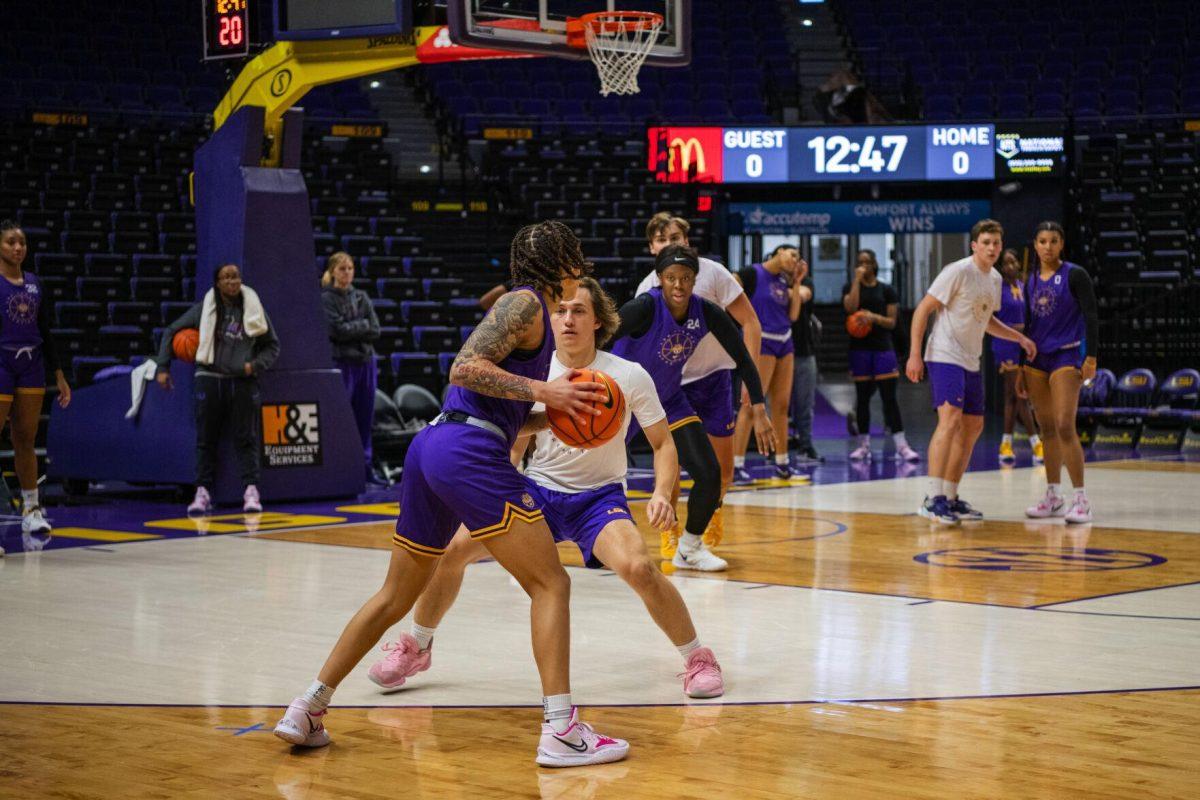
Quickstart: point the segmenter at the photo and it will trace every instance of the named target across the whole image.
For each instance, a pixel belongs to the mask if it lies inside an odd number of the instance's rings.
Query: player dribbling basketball
[[[654,449],[655,487],[646,509],[651,525],[661,530],[671,527],[675,517],[669,497],[679,471],[675,447],[651,377],[640,365],[595,349],[609,338],[619,323],[614,303],[594,279],[584,278],[573,299],[561,301],[551,319],[557,348],[549,373],[551,379],[573,370],[598,369],[614,378],[627,400],[618,435],[592,450],[566,446],[545,429],[534,436],[535,448],[525,470],[526,486],[541,505],[555,540],[575,542],[589,568],[610,567],[641,597],[652,617],[684,657],[683,689],[689,697],[716,697],[724,692],[722,673],[710,648],[701,646],[689,613],[676,588],[652,562],[628,508],[624,486],[626,473],[625,432],[635,416]],[[487,551],[460,528],[414,610],[412,632],[401,635],[399,643],[385,647],[389,654],[371,668],[370,677],[378,685],[392,690],[404,684],[407,678],[430,667],[433,632],[457,598],[466,565],[486,556]],[[519,458],[527,439],[519,437],[513,454]],[[540,424],[533,415],[526,428]]]

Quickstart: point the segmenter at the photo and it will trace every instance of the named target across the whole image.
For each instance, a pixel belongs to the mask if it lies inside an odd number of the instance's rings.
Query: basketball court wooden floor
[[[329,723],[335,744],[319,752],[292,751],[268,733],[284,704],[309,682],[346,619],[382,579],[390,525],[387,504],[342,510],[356,520],[328,527],[271,531],[272,522],[231,516],[212,534],[28,553],[0,561],[0,728],[4,733],[0,797],[567,798],[767,797],[1062,798],[1199,797],[1200,786],[1200,464],[1133,461],[1091,465],[1088,479],[1098,522],[1079,528],[1023,521],[1021,509],[1036,496],[1041,476],[1037,469],[973,472],[962,493],[985,511],[989,521],[953,529],[934,527],[912,514],[923,487],[918,477],[731,494],[727,504],[726,575],[671,575],[725,669],[728,691],[719,701],[685,702],[677,676],[680,660],[629,589],[610,573],[572,568],[574,694],[598,728],[632,741],[627,762],[552,772],[533,765],[540,697],[528,644],[527,600],[493,562],[470,567],[460,600],[439,629],[431,670],[389,695],[366,680],[367,658],[339,689]]]

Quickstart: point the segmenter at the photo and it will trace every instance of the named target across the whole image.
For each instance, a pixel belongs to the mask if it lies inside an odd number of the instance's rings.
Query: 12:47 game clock
[[[204,61],[231,58],[238,58],[248,56],[249,47],[248,0],[201,0],[204,31]]]

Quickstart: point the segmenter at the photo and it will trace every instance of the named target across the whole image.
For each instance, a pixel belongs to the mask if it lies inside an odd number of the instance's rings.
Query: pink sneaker
[[[1026,509],[1025,512],[1026,516],[1032,518],[1039,518],[1060,517],[1066,514],[1066,503],[1065,498],[1052,494],[1048,491],[1037,504]]]
[[[724,687],[721,669],[711,649],[706,647],[701,647],[691,653],[688,658],[683,676],[684,690],[686,695],[693,698],[711,698],[723,695]]]
[[[187,514],[190,516],[207,514],[211,511],[212,507],[211,497],[208,491],[202,486],[197,486],[194,498],[187,508]]]
[[[872,456],[869,436],[859,436],[859,446],[849,454],[850,461],[870,461]]]
[[[629,748],[628,742],[597,734],[590,725],[580,722],[578,718],[578,709],[573,706],[569,726],[564,733],[558,734],[550,723],[543,723],[536,761],[539,765],[549,767],[571,767],[614,762],[626,758]]]
[[[250,485],[245,488],[243,499],[244,503],[243,508],[244,513],[258,513],[262,511],[262,507],[259,493],[255,485]]]
[[[415,637],[408,633],[401,633],[399,641],[392,645],[384,644],[382,649],[389,654],[373,665],[369,671],[368,676],[372,682],[385,689],[395,689],[403,685],[407,678],[428,669],[431,663],[431,649],[421,650]]]
[[[896,455],[896,459],[904,462],[915,463],[920,461],[921,457],[912,447],[906,444],[897,450]]]
[[[312,747],[322,747],[328,745],[331,740],[323,724],[323,718],[327,713],[327,709],[316,714],[311,713],[308,701],[303,698],[297,698],[291,703],[273,730],[275,736],[295,746]]]
[[[1074,499],[1070,508],[1065,517],[1066,522],[1072,524],[1084,524],[1092,522],[1092,514],[1089,501],[1086,497],[1077,495]]]

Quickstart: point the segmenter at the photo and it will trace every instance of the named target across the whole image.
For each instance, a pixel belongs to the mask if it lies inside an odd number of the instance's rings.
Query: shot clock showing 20
[[[995,173],[993,124],[969,124],[963,125],[759,128],[652,128],[650,132],[651,167],[668,181],[698,180],[731,183],[826,183],[849,182],[992,180]],[[665,173],[660,167],[659,149],[669,147]]]
[[[248,0],[201,0],[204,26],[204,60],[245,57],[249,52]]]

